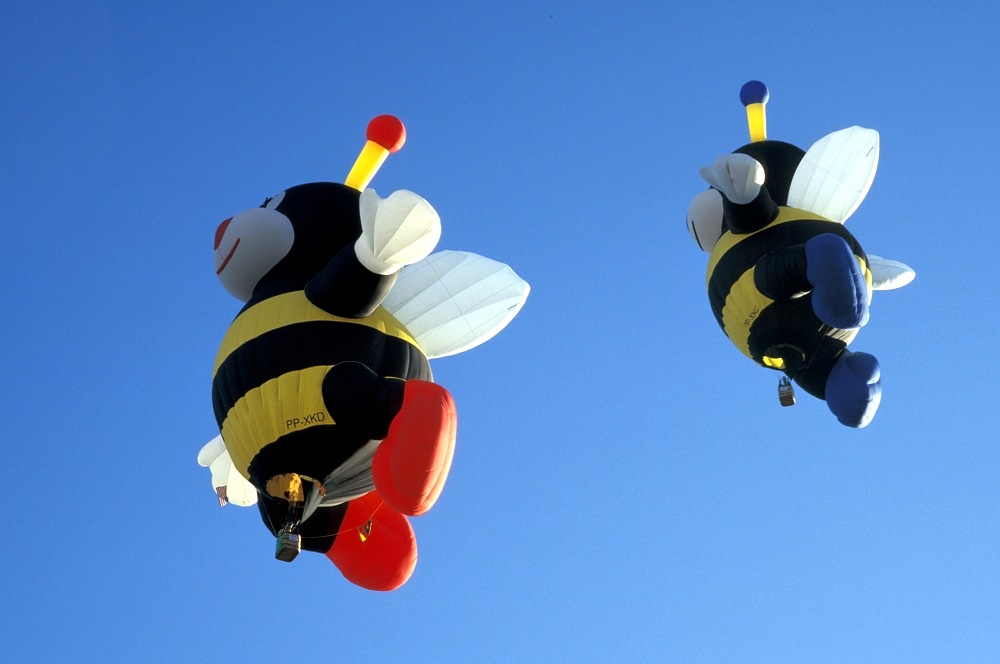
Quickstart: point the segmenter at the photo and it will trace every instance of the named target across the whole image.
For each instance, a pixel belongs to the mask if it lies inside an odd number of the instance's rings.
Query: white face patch
[[[268,207],[249,209],[223,222],[219,227],[216,234],[214,258],[216,273],[228,292],[242,301],[248,301],[258,281],[289,252],[294,241],[294,232],[290,219],[273,209],[271,205],[277,206],[283,196],[283,192],[267,202]]]

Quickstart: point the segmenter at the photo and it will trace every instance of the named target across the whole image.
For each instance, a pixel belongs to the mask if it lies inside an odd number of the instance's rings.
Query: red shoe
[[[325,555],[334,563],[348,581],[369,590],[390,591],[402,586],[412,575],[417,561],[417,547],[414,533],[406,517],[386,506],[376,492],[371,492],[350,502],[338,533],[333,545]]]
[[[405,383],[402,407],[392,422],[386,437],[377,449],[372,462],[372,475],[377,492],[388,505],[402,514],[416,516],[427,512],[437,500],[442,490],[452,462],[456,438],[457,416],[455,405],[447,390],[431,381],[410,380]]]

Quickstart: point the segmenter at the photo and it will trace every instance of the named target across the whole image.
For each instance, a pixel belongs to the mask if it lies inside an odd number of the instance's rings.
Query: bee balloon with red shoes
[[[915,272],[905,264],[867,254],[844,224],[866,196],[873,181],[879,157],[879,133],[857,126],[830,133],[806,150],[766,137],[765,107],[769,94],[765,84],[752,80],[742,87],[740,97],[746,109],[751,141],[699,171],[710,187],[696,196],[689,207],[686,225],[701,249],[709,253],[706,282],[712,311],[726,335],[741,352],[762,366],[783,372],[778,391],[783,405],[795,403],[790,380],[806,392],[824,401],[842,424],[857,428],[869,425],[881,401],[881,369],[875,356],[847,348],[868,320],[872,291],[898,288],[912,281]]]
[[[275,557],[289,562],[302,550],[324,553],[350,582],[374,590],[393,590],[407,581],[415,567],[418,549],[409,518],[429,511],[443,490],[456,444],[457,408],[447,389],[433,382],[429,360],[465,351],[491,338],[510,322],[524,304],[530,287],[506,265],[466,251],[434,251],[442,232],[438,214],[426,200],[404,189],[381,198],[368,184],[385,159],[405,142],[405,128],[394,116],[378,116],[368,126],[367,141],[344,183],[320,182],[293,186],[222,222],[215,236],[215,271],[226,290],[245,303],[223,338],[214,366],[211,397],[220,434],[201,449],[197,461],[210,469],[220,504],[257,505],[263,521],[275,538]]]

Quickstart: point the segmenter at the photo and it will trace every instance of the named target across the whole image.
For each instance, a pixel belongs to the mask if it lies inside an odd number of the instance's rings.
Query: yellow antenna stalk
[[[743,85],[740,92],[740,99],[746,108],[750,137],[752,142],[766,141],[766,116],[765,107],[769,97],[769,93],[765,84],[759,81],[751,80]]]
[[[399,119],[391,115],[380,115],[371,120],[366,131],[366,143],[351,169],[345,181],[346,185],[360,191],[364,190],[370,182],[389,154],[398,151],[405,142],[405,128]]]

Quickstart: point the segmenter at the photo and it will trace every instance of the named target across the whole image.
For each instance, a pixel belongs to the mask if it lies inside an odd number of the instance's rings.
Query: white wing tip
[[[872,290],[891,290],[904,287],[915,279],[915,271],[909,266],[899,261],[891,260],[868,254],[868,261],[872,276]]]
[[[404,269],[383,304],[412,334],[429,359],[453,355],[472,348],[492,338],[514,318],[523,306],[531,287],[507,265],[470,252],[444,250],[431,255],[424,261]]]

